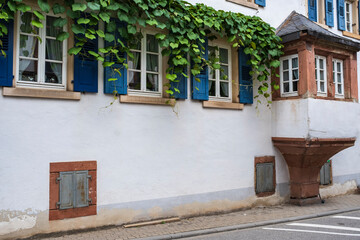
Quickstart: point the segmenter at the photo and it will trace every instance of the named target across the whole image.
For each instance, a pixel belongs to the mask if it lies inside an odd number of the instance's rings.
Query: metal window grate
[[[330,162],[326,162],[322,167],[320,171],[320,184],[323,185],[327,185],[331,184],[331,166]]]
[[[256,193],[271,192],[275,191],[274,182],[274,178],[273,180],[274,174],[274,163],[258,163],[260,164],[256,164]]]

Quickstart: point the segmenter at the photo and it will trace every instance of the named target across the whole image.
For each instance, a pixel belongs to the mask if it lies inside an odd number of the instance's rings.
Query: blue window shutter
[[[192,76],[192,99],[199,100],[208,100],[209,98],[209,92],[208,73],[208,68],[206,65],[203,70],[198,75],[194,76]],[[203,45],[204,49],[201,49],[202,53],[204,50],[204,54],[202,57],[207,60],[208,60],[208,39],[206,38],[204,43],[198,43]],[[200,82],[196,80],[196,78],[200,80]]]
[[[86,52],[91,51],[98,52],[98,39],[97,37],[91,40],[87,38],[87,42],[84,45],[82,49],[78,54],[74,56],[74,91],[81,92],[93,92],[98,93],[98,61],[92,56]]]
[[[330,26],[331,27],[335,26],[334,25],[334,15],[333,4],[333,0],[325,0],[325,9],[326,13],[325,15],[326,21],[326,25]]]
[[[337,0],[337,12],[338,28],[340,30],[345,30],[345,17],[344,0]]]
[[[110,67],[105,67],[104,72],[104,93],[109,94],[113,94],[116,89],[118,95],[119,94],[127,94],[127,71],[126,67],[119,63],[116,63]],[[115,19],[111,19],[111,21],[115,21],[117,28],[124,28],[126,27],[126,23],[120,22],[121,21]],[[106,57],[106,61],[117,61],[117,59],[114,54]],[[115,33],[115,40],[116,42],[118,38],[119,39],[124,42],[124,40],[120,37],[119,33],[116,28]],[[125,53],[118,53],[119,57],[127,59],[127,54]],[[105,41],[105,47],[111,46],[115,42],[111,42]],[[118,80],[113,81],[109,81],[107,80],[111,78],[115,78]],[[118,69],[122,76],[118,75],[120,74],[113,69]],[[123,63],[126,63],[126,59],[125,62]]]
[[[259,5],[260,6],[261,6],[265,7],[266,5],[266,0],[255,0],[255,3]]]
[[[186,78],[183,74],[187,75],[187,67],[185,67],[182,72],[183,73],[177,73],[176,76],[177,74],[176,82],[172,81],[170,81],[170,86],[171,84],[170,91],[171,89],[174,93],[173,96],[177,99],[187,99],[187,76]],[[180,93],[176,91],[175,90],[174,88],[178,89],[180,92]]]
[[[317,0],[308,0],[308,13],[309,19],[316,22],[317,20]]]
[[[2,45],[0,48],[2,50],[6,53],[5,57],[1,52],[0,55],[0,86],[4,86],[11,87],[13,82],[13,21],[9,19],[9,22],[0,22],[2,23],[6,26],[8,30],[8,34],[1,37],[0,38]]]
[[[239,48],[238,52],[239,62],[239,95],[240,103],[244,103],[251,104],[253,103],[253,83],[252,76],[249,74],[252,69],[251,65],[247,64],[247,62],[250,58],[250,56],[245,54],[243,50],[243,48]]]

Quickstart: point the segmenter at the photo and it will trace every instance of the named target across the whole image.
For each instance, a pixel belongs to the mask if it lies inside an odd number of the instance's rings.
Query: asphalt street
[[[294,240],[304,239],[319,240],[349,240],[360,239],[360,211],[355,211],[342,214],[318,218],[310,219],[302,221],[290,222],[282,224],[270,225],[262,227],[228,232],[199,236],[200,237],[185,238],[191,240],[215,240],[219,239],[224,240],[224,239],[235,240],[241,239],[262,240],[264,239],[269,240],[289,239]]]

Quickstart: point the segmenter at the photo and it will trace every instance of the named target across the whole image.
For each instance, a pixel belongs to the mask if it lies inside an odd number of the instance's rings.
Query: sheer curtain
[[[147,70],[149,70],[153,72],[157,72],[159,71],[158,66],[158,55],[147,54],[147,62],[146,60],[147,67],[146,65]],[[147,81],[151,82],[152,88],[150,88],[146,87],[147,90],[152,91],[158,91],[159,89],[158,83],[159,84],[158,78],[158,74],[151,74],[147,73]]]
[[[47,59],[53,60],[57,60],[62,61],[62,42],[55,40],[46,39],[46,45]],[[62,83],[62,64],[58,63],[50,63],[50,65],[51,69],[56,76],[57,78],[57,83]],[[49,28],[50,34],[50,36],[53,36],[57,34],[57,29],[55,28]]]

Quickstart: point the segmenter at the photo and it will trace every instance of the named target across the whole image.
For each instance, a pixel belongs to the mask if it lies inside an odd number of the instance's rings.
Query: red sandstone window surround
[[[97,215],[97,196],[96,192],[97,176],[97,161],[80,161],[78,162],[66,162],[50,163],[50,170],[49,185],[50,189],[49,194],[49,220],[58,220],[68,218],[72,218],[84,216]],[[85,194],[91,201],[83,207],[76,207],[76,203],[71,207],[65,207],[68,209],[60,209],[59,202],[60,204],[60,175],[73,173],[71,172],[83,174],[86,171],[89,179],[87,180],[88,186],[85,188],[87,192]]]

